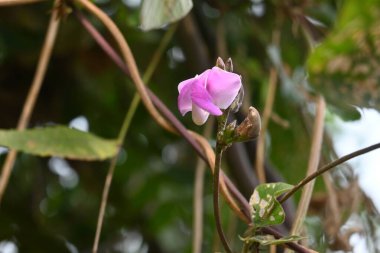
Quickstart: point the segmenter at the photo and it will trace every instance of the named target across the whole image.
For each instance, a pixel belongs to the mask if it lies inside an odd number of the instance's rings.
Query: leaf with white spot
[[[298,241],[305,238],[306,237],[303,237],[295,235],[287,236],[279,239],[275,239],[272,235],[258,235],[254,236],[245,238],[240,238],[246,243],[259,243],[259,244],[264,246],[271,245],[277,245],[292,242]]]
[[[251,214],[253,223],[256,228],[270,226],[280,224],[285,220],[285,214],[281,204],[277,201],[277,197],[289,191],[293,186],[289,184],[280,182],[274,183],[262,184],[256,187],[250,199],[249,204],[251,208]]]

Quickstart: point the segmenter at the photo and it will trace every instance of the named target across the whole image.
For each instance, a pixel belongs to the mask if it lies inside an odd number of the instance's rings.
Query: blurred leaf
[[[338,108],[338,111],[343,111],[342,115],[346,110],[343,106],[352,105],[363,107],[372,107],[380,110],[380,94],[379,90],[380,66],[380,28],[380,0],[360,1],[350,0],[342,2],[343,6],[339,17],[336,26],[333,31],[326,39],[311,55],[308,62],[308,67],[310,72],[311,82],[317,90],[323,93],[329,102]]]
[[[30,129],[22,131],[12,130],[0,130],[0,145],[13,149],[34,155],[45,156],[56,156],[81,160],[103,160],[115,156],[117,152],[117,142],[114,140],[109,140],[103,139],[92,134],[63,126],[56,126],[52,127]]]
[[[193,6],[192,0],[144,0],[142,6],[140,15],[141,27],[144,31],[160,28],[165,25],[179,20],[184,17],[189,13]]]
[[[255,227],[262,227],[280,224],[284,221],[285,217],[285,213],[281,205],[277,200],[277,197],[286,192],[290,190],[294,186],[284,183],[280,182],[278,183],[274,183],[262,184],[256,187],[250,199],[249,204],[252,208],[252,217],[253,223]]]
[[[299,236],[295,235],[287,236],[279,239],[275,239],[273,236],[269,235],[258,235],[254,236],[245,238],[241,238],[244,242],[249,243],[255,242],[260,244],[264,246],[271,245],[277,245],[286,243],[291,242],[298,241],[302,239],[304,239],[304,237]]]

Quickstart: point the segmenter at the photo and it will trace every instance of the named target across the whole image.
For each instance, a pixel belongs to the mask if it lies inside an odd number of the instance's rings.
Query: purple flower
[[[208,118],[209,114],[217,116],[223,115],[221,109],[227,109],[235,99],[242,85],[240,76],[234,73],[228,72],[217,67],[213,67],[212,69],[208,69],[201,74],[181,82],[178,86],[179,95],[178,100],[178,108],[182,115],[185,115],[187,112],[192,111],[192,118],[195,124],[200,125],[204,124]]]

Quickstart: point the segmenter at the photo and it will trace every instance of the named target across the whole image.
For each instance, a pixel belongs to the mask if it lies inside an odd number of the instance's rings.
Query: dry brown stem
[[[5,6],[21,5],[25,4],[29,4],[36,3],[44,1],[45,0],[0,0],[0,7]]]
[[[313,128],[313,132],[312,141],[309,159],[307,171],[307,176],[312,174],[318,170],[318,166],[320,158],[321,149],[323,138],[324,123],[325,109],[326,105],[322,96],[319,96],[317,100],[316,114]],[[291,234],[296,235],[300,234],[302,228],[303,222],[306,216],[313,190],[315,179],[307,185],[304,186],[300,201],[297,210],[295,219],[292,227]],[[289,248],[284,252],[290,252]]]

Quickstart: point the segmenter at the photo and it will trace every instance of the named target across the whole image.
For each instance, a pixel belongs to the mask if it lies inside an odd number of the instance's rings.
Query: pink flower
[[[234,73],[228,72],[217,67],[214,67],[205,71],[201,74],[181,82],[178,86],[179,95],[178,100],[178,107],[183,117],[187,112],[192,111],[192,118],[195,124],[200,125],[204,124],[208,118],[209,114],[217,116],[223,115],[221,109],[227,109],[235,99],[242,85],[240,76]]]

